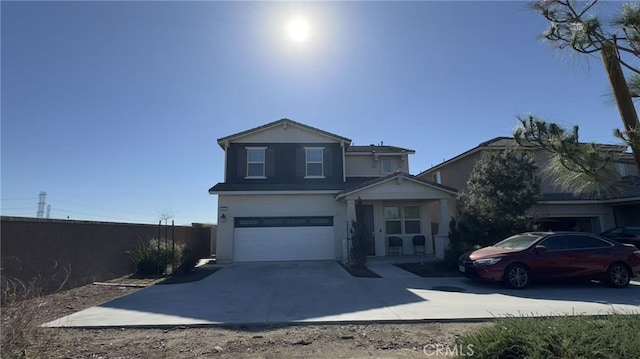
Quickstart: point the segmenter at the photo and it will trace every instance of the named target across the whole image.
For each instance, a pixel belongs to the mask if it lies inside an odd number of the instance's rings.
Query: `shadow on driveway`
[[[437,320],[467,320],[509,315],[610,314],[612,310],[632,312],[640,312],[640,282],[625,289],[614,289],[592,284],[564,286],[536,286],[523,290],[510,290],[500,286],[476,282],[463,278],[354,278],[334,261],[313,262],[246,263],[229,265],[201,281],[171,285],[156,285],[117,299],[97,307],[93,307],[49,323],[44,326],[85,327],[135,326],[222,325],[296,323],[365,322],[387,322]],[[465,289],[461,292],[435,290],[446,286]]]
[[[466,292],[480,294],[498,293],[509,296],[533,299],[567,301],[588,302],[608,304],[630,305],[639,306],[640,304],[640,282],[633,280],[627,288],[612,288],[603,283],[595,281],[573,281],[541,283],[534,283],[528,287],[522,290],[505,288],[501,283],[494,283],[478,281],[472,279],[462,278]],[[637,310],[640,312],[640,306]]]

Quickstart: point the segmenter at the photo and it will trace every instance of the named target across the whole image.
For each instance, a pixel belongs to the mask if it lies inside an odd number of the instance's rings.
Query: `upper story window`
[[[324,177],[324,170],[323,172],[324,165],[323,160],[324,148],[307,147],[305,148],[306,166],[306,173],[305,178],[320,178]]]
[[[627,175],[627,168],[625,164],[623,163],[617,163],[616,165],[618,174],[622,177],[628,176]]]
[[[433,174],[433,181],[438,184],[441,184],[441,173],[442,172],[438,171],[437,172]]]
[[[265,178],[265,147],[247,147],[247,174],[246,178]]]
[[[392,159],[388,158],[382,158],[381,161],[382,173],[385,174],[389,174],[394,171],[393,170],[392,163]]]

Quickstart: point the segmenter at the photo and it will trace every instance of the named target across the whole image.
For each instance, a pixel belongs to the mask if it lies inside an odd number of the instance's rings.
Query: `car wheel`
[[[621,263],[614,263],[609,266],[607,273],[607,280],[610,285],[617,288],[621,288],[625,287],[629,284],[631,277],[630,271],[627,266]]]
[[[504,278],[505,284],[509,287],[516,289],[522,289],[526,287],[530,282],[530,273],[528,269],[524,266],[519,264],[515,264],[508,267],[504,274]]]

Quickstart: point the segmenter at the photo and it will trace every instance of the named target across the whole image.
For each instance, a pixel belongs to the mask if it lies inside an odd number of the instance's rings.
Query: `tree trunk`
[[[640,125],[635,107],[619,61],[616,49],[615,44],[608,42],[602,48],[601,54],[610,82],[612,89],[625,129],[627,133],[636,164],[640,170]]]

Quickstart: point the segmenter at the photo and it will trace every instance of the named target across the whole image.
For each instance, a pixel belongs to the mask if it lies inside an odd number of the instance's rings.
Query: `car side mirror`
[[[536,245],[534,248],[534,252],[539,253],[539,252],[543,252],[547,251],[547,247],[543,245]]]

